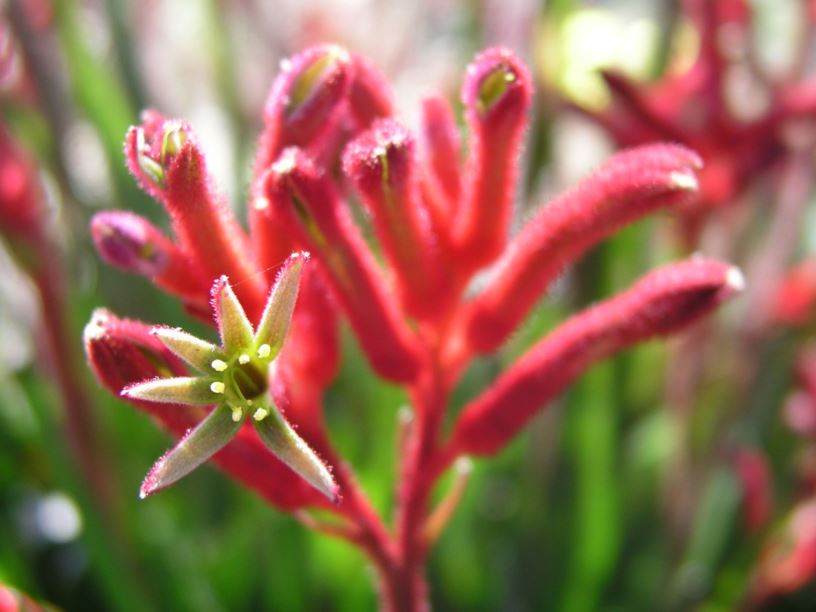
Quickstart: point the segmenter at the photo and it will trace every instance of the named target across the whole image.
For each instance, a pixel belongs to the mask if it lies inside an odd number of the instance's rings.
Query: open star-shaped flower
[[[274,454],[313,486],[332,500],[336,499],[337,489],[329,470],[286,421],[268,395],[268,380],[287,333],[297,294],[302,267],[309,257],[306,252],[290,255],[271,290],[258,326],[254,329],[225,275],[217,279],[212,288],[212,309],[222,343],[218,346],[176,328],[158,327],[152,331],[167,348],[199,372],[197,376],[158,378],[131,385],[122,390],[122,395],[130,399],[197,406],[215,405],[210,414],[155,463],[141,487],[140,496],[144,497],[179,480],[211,457],[231,440],[249,417],[261,439]]]

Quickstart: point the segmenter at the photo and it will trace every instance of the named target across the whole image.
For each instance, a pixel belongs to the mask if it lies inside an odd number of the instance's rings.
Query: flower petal
[[[165,403],[176,403],[192,405],[205,405],[215,403],[221,399],[223,391],[223,383],[215,382],[210,379],[198,377],[175,377],[173,378],[159,378],[129,386],[122,390],[121,394],[127,398]]]
[[[160,340],[165,347],[194,367],[204,372],[212,373],[212,364],[213,360],[225,358],[223,354],[214,344],[198,338],[178,328],[174,328],[157,326],[150,332]]]
[[[282,268],[270,293],[255,337],[255,342],[258,347],[265,345],[271,347],[267,357],[272,360],[280,351],[288,330],[297,297],[303,263],[309,260],[309,254],[305,252],[296,252],[289,257]]]
[[[226,276],[222,276],[214,283],[212,291],[213,303],[219,331],[224,349],[228,354],[245,353],[250,350],[254,342],[254,334],[252,326],[241,304],[235,294]]]
[[[328,469],[315,453],[274,408],[269,409],[259,408],[253,416],[253,422],[260,437],[267,446],[277,457],[308,482],[331,500],[336,502],[338,495],[338,488]]]
[[[187,433],[174,448],[169,451],[156,462],[146,477],[140,489],[140,499],[172,484],[188,474],[211,457],[228,443],[240,429],[242,420],[234,421],[230,410],[225,405],[219,405],[198,426]]]

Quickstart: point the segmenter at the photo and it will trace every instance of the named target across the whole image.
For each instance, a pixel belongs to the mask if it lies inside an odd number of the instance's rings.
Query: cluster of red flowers
[[[126,135],[127,164],[142,187],[167,209],[174,235],[171,239],[145,219],[128,212],[110,211],[96,215],[91,228],[100,255],[111,264],[151,278],[157,286],[179,297],[190,314],[208,319],[211,302],[223,343],[219,347],[176,330],[157,328],[98,310],[86,330],[86,352],[97,377],[108,388],[157,418],[169,431],[186,436],[153,470],[142,491],[146,494],[182,476],[211,455],[222,468],[283,510],[323,506],[342,521],[329,527],[311,518],[308,523],[348,539],[367,551],[379,570],[385,599],[396,609],[417,609],[426,596],[421,565],[436,526],[445,521],[427,507],[431,485],[460,456],[493,454],[505,446],[534,415],[592,363],[637,342],[676,331],[705,315],[743,286],[738,269],[701,257],[659,268],[618,296],[579,313],[545,337],[464,408],[447,436],[441,429],[451,389],[473,357],[495,351],[524,320],[555,278],[594,244],[643,215],[688,201],[697,191],[698,155],[678,145],[651,145],[618,154],[580,185],[543,207],[510,239],[520,149],[532,96],[529,72],[509,51],[493,48],[479,55],[467,71],[462,92],[468,135],[467,159],[460,164],[459,131],[447,101],[437,96],[424,101],[419,143],[397,118],[385,80],[363,59],[334,46],[318,46],[285,61],[267,102],[249,204],[249,232],[240,226],[213,185],[202,150],[189,125],[151,111]],[[381,377],[407,387],[414,415],[403,441],[396,527],[392,533],[371,509],[348,467],[334,452],[322,416],[322,394],[337,373],[339,356],[337,326],[342,319],[349,323],[372,369]],[[275,447],[258,425],[272,413],[298,433]],[[380,261],[347,204],[357,199],[366,211],[382,254]],[[310,446],[332,471],[310,479],[291,454],[311,453]],[[278,272],[292,250],[309,251],[312,259],[291,275],[292,260]],[[476,274],[491,267],[477,294],[467,291]],[[279,321],[272,350],[266,339],[269,318]],[[239,425],[252,412],[257,430]]]

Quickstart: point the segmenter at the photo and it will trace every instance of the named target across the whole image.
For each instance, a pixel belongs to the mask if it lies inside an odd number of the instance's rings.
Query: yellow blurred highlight
[[[536,38],[535,58],[540,76],[569,99],[589,109],[598,110],[609,104],[610,94],[598,71],[605,69],[615,69],[643,82],[649,79],[653,58],[660,45],[660,29],[653,19],[624,20],[614,13],[607,10],[592,8],[575,11],[559,24],[540,22]],[[696,57],[699,46],[697,34],[691,24],[683,22],[678,29],[671,50],[671,71],[687,70]]]

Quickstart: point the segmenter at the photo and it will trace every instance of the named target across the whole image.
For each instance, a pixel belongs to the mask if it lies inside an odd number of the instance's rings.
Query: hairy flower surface
[[[95,245],[106,262],[143,276],[180,298],[189,312],[206,321],[209,285],[220,345],[160,326],[140,346],[150,345],[151,360],[135,349],[132,335],[116,340],[116,325],[93,320],[85,337],[89,361],[103,384],[156,417],[182,440],[153,467],[142,488],[143,496],[172,483],[211,457],[282,509],[296,509],[303,524],[346,539],[366,552],[378,569],[384,606],[392,610],[423,610],[427,592],[422,569],[426,553],[453,514],[471,469],[466,455],[491,455],[504,448],[532,417],[596,361],[645,340],[678,332],[710,312],[743,287],[739,270],[719,261],[697,258],[656,269],[625,292],[576,315],[549,333],[466,405],[446,436],[442,429],[454,387],[475,357],[496,351],[520,327],[556,277],[604,238],[646,214],[687,204],[697,193],[701,159],[683,145],[648,145],[620,153],[578,186],[541,208],[514,236],[511,231],[522,142],[532,98],[532,82],[526,67],[507,49],[489,49],[476,57],[463,82],[462,99],[468,135],[461,139],[449,102],[435,96],[425,101],[418,138],[398,120],[386,82],[369,62],[334,45],[317,45],[284,62],[267,101],[248,202],[249,230],[242,228],[215,188],[196,137],[188,124],[148,111],[126,137],[127,164],[141,186],[167,209],[173,236],[167,236],[143,218],[119,211],[100,212],[91,223]],[[335,452],[323,414],[323,395],[339,368],[338,323],[346,321],[373,373],[405,388],[412,406],[401,430],[394,528],[386,526],[357,484],[352,468]],[[454,485],[434,509],[429,496],[440,474],[455,466]],[[358,201],[370,217],[373,238],[358,222],[349,203]],[[311,506],[329,510],[338,522],[326,523],[303,510]],[[264,459],[247,441],[256,436],[274,452]],[[476,276],[486,271],[487,281],[471,292]],[[468,142],[468,154],[460,159],[459,140]],[[259,475],[269,461],[269,478]],[[302,478],[281,469],[281,461]]]

